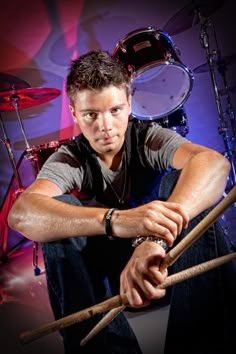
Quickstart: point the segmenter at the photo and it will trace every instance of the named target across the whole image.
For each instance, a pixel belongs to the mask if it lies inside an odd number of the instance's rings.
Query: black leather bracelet
[[[111,223],[112,215],[115,210],[117,210],[117,208],[110,208],[107,212],[105,218],[105,228],[106,236],[111,240],[115,240],[115,237],[111,234],[113,233],[112,230]]]

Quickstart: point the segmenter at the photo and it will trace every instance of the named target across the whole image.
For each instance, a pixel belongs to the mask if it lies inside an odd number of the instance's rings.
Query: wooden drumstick
[[[231,253],[227,255],[219,257],[191,267],[180,272],[174,274],[166,278],[166,279],[163,283],[158,285],[156,288],[163,289],[201,274],[236,258],[236,251],[235,253]],[[126,305],[121,305],[109,311],[87,335],[81,340],[80,345],[83,346],[96,335],[104,328],[120,313],[125,309]]]
[[[19,339],[22,344],[28,343],[34,340],[43,336],[72,325],[83,321],[92,317],[97,314],[105,312],[120,305],[127,304],[127,300],[126,296],[117,295],[110,298],[100,303],[87,308],[52,322],[41,326],[37,329],[30,331],[25,331],[19,335]]]
[[[230,192],[225,199],[224,199],[193,229],[188,233],[185,238],[180,241],[174,248],[167,253],[160,266],[160,270],[163,270],[174,263],[189,246],[209,228],[211,224],[213,224],[222,213],[225,210],[232,204],[236,201],[236,186]],[[110,316],[109,313],[103,318],[98,323],[88,334],[81,342],[81,346],[85,344],[98,333],[114,319],[121,311],[122,306],[112,310]]]
[[[161,264],[160,269],[161,270],[165,269],[176,261],[186,249],[206,231],[218,218],[226,209],[236,201],[236,186],[234,186],[226,197],[219,202],[209,213],[209,214],[196,225],[178,244],[167,253]]]
[[[80,345],[83,346],[91,339],[96,335],[105,327],[112,321],[114,320],[114,318],[124,310],[126,306],[125,305],[121,305],[121,306],[116,307],[108,312],[98,323],[88,334],[86,337],[81,340]]]
[[[227,197],[220,202],[198,225],[190,231],[186,237],[182,240],[171,250],[167,253],[160,266],[160,270],[163,270],[174,263],[188,247],[210,227],[210,225],[214,223],[217,219],[223,212],[225,210],[232,204],[236,201],[236,187],[234,187],[227,196]],[[109,313],[103,318],[97,324],[87,335],[81,342],[81,345],[84,345],[86,343],[113,320],[121,311],[122,306],[118,307],[118,308],[111,310],[112,312],[109,317]]]
[[[55,331],[82,321],[91,317],[96,314],[101,313],[122,305],[128,305],[128,301],[126,296],[120,297],[122,296],[118,295],[99,304],[93,306],[60,319],[48,324],[42,326],[35,330],[23,332],[19,337],[20,341],[23,343],[27,343],[40,337],[47,334],[51,333]],[[213,209],[210,212],[192,231],[171,250],[168,253],[163,261],[163,269],[174,263],[175,260],[193,243],[194,239],[197,239],[219,216],[222,213],[232,204],[236,201],[236,187],[234,187],[224,199]],[[174,250],[177,248],[176,253]]]
[[[103,302],[65,317],[42,326],[35,330],[22,332],[19,336],[19,339],[22,344],[26,344],[43,336],[64,328],[76,323],[78,323],[95,315],[115,308],[128,305],[128,300],[126,296],[117,295]],[[236,258],[236,252],[223,256],[219,257],[203,263],[199,264],[167,277],[163,283],[158,285],[158,288],[165,288],[198,275],[212,269]]]

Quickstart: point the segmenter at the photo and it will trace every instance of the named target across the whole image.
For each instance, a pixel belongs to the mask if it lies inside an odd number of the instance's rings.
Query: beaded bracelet
[[[117,208],[110,208],[107,212],[105,216],[105,232],[107,237],[111,240],[115,240],[115,237],[111,234],[113,233],[112,230],[111,223],[112,215],[115,210],[117,210]]]
[[[163,249],[167,252],[169,248],[168,244],[166,240],[162,238],[153,236],[139,236],[135,238],[133,238],[132,242],[132,246],[135,247],[136,247],[142,243],[142,242],[147,241],[151,241],[156,243],[163,247]]]

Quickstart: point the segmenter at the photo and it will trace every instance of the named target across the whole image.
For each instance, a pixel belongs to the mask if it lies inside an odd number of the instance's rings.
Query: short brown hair
[[[111,85],[118,87],[123,87],[127,89],[127,98],[130,93],[130,77],[129,73],[124,64],[120,62],[117,58],[112,56],[108,51],[101,51],[91,51],[83,55],[72,61],[69,69],[69,73],[67,77],[66,84],[66,91],[68,96],[71,101],[73,101],[75,94],[79,91],[84,89],[95,90],[110,86]]]

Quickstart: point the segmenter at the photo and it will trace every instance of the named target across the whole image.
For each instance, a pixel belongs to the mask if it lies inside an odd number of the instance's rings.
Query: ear
[[[74,105],[73,107],[70,103],[69,108],[74,122],[76,122],[76,118],[75,111]]]
[[[130,115],[132,113],[131,110],[131,96],[130,94],[128,98],[128,102],[130,109]]]

